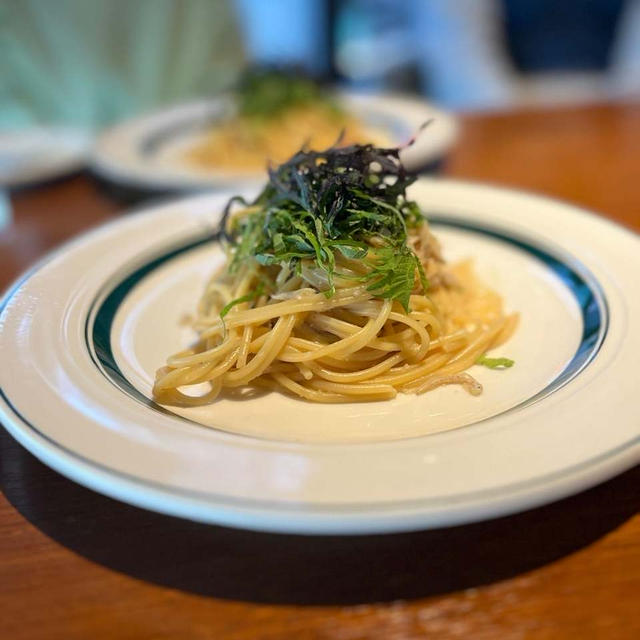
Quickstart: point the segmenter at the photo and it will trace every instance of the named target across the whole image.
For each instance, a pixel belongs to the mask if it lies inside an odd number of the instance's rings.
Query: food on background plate
[[[203,139],[189,150],[185,157],[188,162],[202,169],[213,168],[254,171],[263,169],[267,161],[281,163],[304,144],[312,148],[325,148],[333,144],[342,133],[341,143],[345,145],[357,142],[387,144],[387,136],[380,130],[367,127],[354,115],[346,111],[331,93],[309,77],[297,73],[266,69],[247,72],[238,85],[234,93],[236,111],[231,117],[221,120]]]

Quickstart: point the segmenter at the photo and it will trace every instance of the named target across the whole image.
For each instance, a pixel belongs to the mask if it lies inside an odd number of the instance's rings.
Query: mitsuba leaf
[[[415,284],[416,271],[420,260],[407,248],[405,251],[387,257],[375,265],[368,277],[374,280],[366,289],[378,297],[398,300],[406,311],[409,311],[410,296]]]
[[[506,368],[510,368],[515,364],[514,360],[507,358],[503,357],[493,358],[482,355],[476,360],[476,364],[480,365],[485,366],[491,369]]]
[[[220,318],[223,319],[229,312],[233,307],[237,305],[242,303],[251,301],[259,297],[263,293],[264,289],[264,284],[261,282],[256,288],[256,289],[243,296],[237,298],[231,301],[221,309],[220,314]]]

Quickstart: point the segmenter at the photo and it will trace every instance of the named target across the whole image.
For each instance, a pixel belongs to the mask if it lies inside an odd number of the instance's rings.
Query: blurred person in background
[[[81,0],[5,0],[0,7],[0,74],[3,79],[0,109],[0,129],[27,127],[36,123],[72,125],[95,130],[131,116],[169,104],[209,95],[230,87],[248,62],[300,67],[315,75],[326,75],[329,68],[329,16],[327,0]]]
[[[96,129],[128,116],[166,104],[204,95],[227,87],[245,63],[244,54],[231,1],[219,0],[4,0],[0,7],[0,74],[4,88],[0,106],[0,128],[19,128],[39,123],[72,125],[89,129]]]
[[[434,101],[454,109],[509,108],[524,104],[603,99],[640,93],[640,0],[387,0],[123,0],[5,0],[0,7],[0,72],[3,79],[0,107],[0,128],[27,126],[39,122],[70,124],[95,130],[129,116],[165,105],[209,95],[231,85],[246,62],[297,66],[351,86],[380,90],[420,91]]]
[[[640,0],[470,0],[409,0],[401,4],[390,0],[337,0],[335,62],[339,74],[350,83],[377,88],[388,86],[410,90],[416,81],[423,93],[438,102],[455,109],[511,108],[520,105],[596,100],[640,94]]]
[[[302,69],[314,76],[326,76],[330,71],[332,45],[331,40],[332,2],[327,0],[236,0],[234,4],[242,32],[243,39],[249,59],[254,63],[272,66],[293,67]]]

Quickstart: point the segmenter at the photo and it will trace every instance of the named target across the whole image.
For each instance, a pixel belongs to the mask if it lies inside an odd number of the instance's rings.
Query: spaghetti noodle
[[[446,384],[459,384],[476,396],[483,387],[465,371],[490,349],[504,342],[516,328],[517,315],[504,313],[500,297],[477,281],[468,262],[448,269],[441,255],[440,247],[414,202],[407,200],[405,189],[410,182],[398,160],[398,149],[381,150],[368,145],[317,152],[301,152],[273,172],[263,193],[251,205],[235,197],[228,205],[223,222],[229,258],[222,272],[214,275],[206,286],[194,322],[199,338],[190,348],[171,356],[158,372],[153,392],[158,402],[185,406],[211,403],[222,393],[243,393],[252,388],[277,390],[316,402],[332,403],[386,400],[400,392],[418,394]],[[230,211],[238,201],[244,206],[239,212]]]
[[[266,120],[257,120],[240,115],[234,116],[209,132],[204,139],[187,152],[186,160],[196,166],[203,168],[217,168],[252,171],[263,169],[266,159],[279,163],[285,160],[305,143],[314,148],[325,148],[337,139],[341,131],[345,132],[343,144],[365,141],[383,143],[383,135],[378,132],[366,131],[356,117],[343,113],[337,113],[323,105],[302,105],[290,109],[277,117]]]

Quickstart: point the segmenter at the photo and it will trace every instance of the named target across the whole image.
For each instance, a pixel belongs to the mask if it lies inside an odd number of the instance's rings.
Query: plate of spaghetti
[[[423,101],[403,96],[378,96],[362,93],[333,91],[304,76],[272,70],[259,70],[246,73],[233,91],[212,98],[179,105],[121,123],[105,131],[96,142],[91,168],[102,178],[127,186],[153,190],[189,190],[261,182],[267,162],[277,165],[283,162],[304,144],[313,148],[327,148],[340,137],[342,144],[371,143],[383,146],[404,144],[416,129],[430,121],[430,132],[402,151],[403,164],[412,171],[434,168],[457,138],[458,123],[453,116]]]
[[[0,372],[0,414],[7,430],[45,463],[86,486],[135,505],[200,521],[262,530],[305,533],[391,532],[463,523],[522,510],[574,493],[628,468],[640,460],[634,370],[640,339],[631,329],[640,318],[637,274],[639,242],[635,235],[590,213],[547,198],[483,185],[410,176],[402,165],[399,149],[355,144],[318,151],[303,149],[270,171],[262,188],[244,192],[203,195],[156,206],[83,235],[37,265],[4,295],[0,319],[0,343],[6,364]]]

